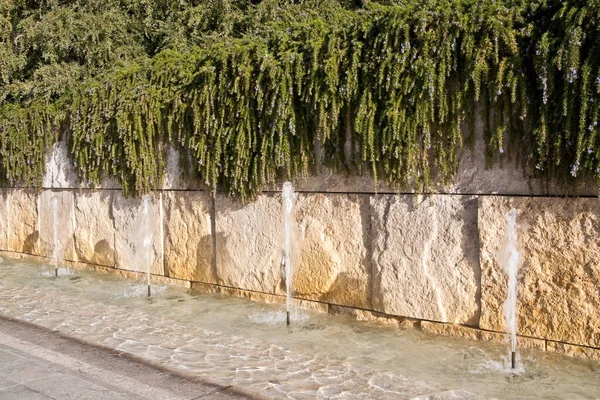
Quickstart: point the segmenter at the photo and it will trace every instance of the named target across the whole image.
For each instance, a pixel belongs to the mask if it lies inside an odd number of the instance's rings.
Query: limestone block
[[[78,187],[86,189],[93,189],[98,190],[103,189],[107,190],[110,189],[114,189],[121,190],[121,185],[115,178],[108,175],[103,175],[100,180],[100,183],[92,183],[88,181],[83,181],[78,183]]]
[[[321,192],[325,193],[329,192],[376,193],[395,193],[395,191],[386,185],[385,182],[376,182],[369,174],[363,175],[349,174],[341,172],[335,172],[325,166],[321,166],[318,174],[308,177],[299,177],[294,180],[294,188],[298,191]],[[278,184],[269,189],[277,191],[281,191],[283,184]]]
[[[478,259],[477,222],[477,200],[472,196],[434,195],[426,198],[410,195],[379,195],[371,198],[371,232],[373,255],[373,310],[394,315],[436,321],[476,325],[479,318],[479,285],[480,273]]]
[[[216,284],[216,274],[212,267],[213,253],[213,238],[211,232],[211,194],[204,192],[189,192],[169,191],[164,193],[165,267],[170,277]]]
[[[524,335],[596,347],[600,347],[600,248],[600,202],[596,199],[510,198],[482,197],[479,206],[479,228],[481,247],[480,254],[482,270],[481,283],[482,287],[481,300],[482,311],[480,324],[482,328],[503,331],[505,326],[502,308],[507,292],[507,279],[496,259],[506,227],[506,214],[512,206],[519,211],[517,222],[520,226],[517,242],[520,246],[521,261],[518,276],[517,315],[517,333]]]
[[[45,171],[42,184],[44,188],[77,188],[77,176],[72,164],[68,149],[65,141],[61,141],[54,144],[52,148],[46,151],[46,162]]]
[[[508,339],[507,335],[502,333],[487,331],[459,325],[451,324],[438,323],[426,321],[421,321],[421,329],[424,331],[446,336],[456,336],[466,338],[472,340],[479,340],[500,343],[507,343]],[[531,349],[546,350],[546,342],[544,339],[540,339],[517,336],[517,345],[519,349],[524,348]]]
[[[112,191],[84,191],[75,194],[75,241],[74,246],[77,259],[82,262],[105,266],[114,267],[116,262],[115,245],[115,225],[112,213],[112,209],[113,195]]]
[[[188,151],[186,161],[185,152],[183,156],[179,150],[171,146],[166,146],[165,171],[163,185],[163,189],[168,190],[192,190],[209,191],[210,189],[204,182],[203,180],[192,174],[185,173],[185,171],[191,172],[194,168],[188,168],[194,163]],[[187,163],[188,167],[184,166],[182,167],[180,164],[182,158]]]
[[[508,148],[504,154],[500,154],[500,160],[496,160],[490,165],[486,165],[486,144],[484,138],[484,126],[482,109],[478,108],[476,113],[474,142],[472,149],[467,145],[458,151],[457,155],[459,162],[458,172],[451,191],[457,193],[483,193],[506,194],[545,194],[546,190],[541,181],[533,179],[525,172],[522,165],[519,161],[522,157],[516,153],[520,150],[516,148]]]
[[[294,302],[294,306],[302,309],[311,311],[319,313],[328,313],[329,309],[329,305],[324,303],[316,302],[308,300],[301,300],[295,299]]]
[[[168,146],[166,153],[166,162],[165,175],[163,187],[165,189],[181,189],[183,184],[183,174],[179,165],[179,159],[180,155],[178,151],[172,147]]]
[[[75,218],[74,215],[74,196],[73,191],[67,190],[47,190],[40,193],[37,200],[38,214],[39,240],[39,244],[35,251],[35,254],[47,257],[54,257],[54,250],[56,245],[57,256],[58,260],[75,260],[74,247]]]
[[[600,360],[600,348],[595,348],[585,347],[556,342],[547,341],[547,347],[548,351],[552,351],[568,355],[573,357],[588,358],[586,359]]]
[[[5,189],[1,192],[0,201],[0,249],[8,251],[19,252],[30,254],[35,254],[38,246],[39,235],[38,220],[38,211],[36,201],[36,192],[24,189]]]
[[[216,212],[215,224],[216,228],[216,253],[217,283],[224,285],[244,289],[275,294],[285,294],[285,286],[281,268],[283,236],[281,194],[272,195],[259,195],[255,201],[247,204],[243,204],[218,195],[215,202]]]
[[[596,181],[592,179],[586,180],[582,178],[573,179],[571,178],[567,185],[552,181],[548,181],[548,195],[553,196],[598,196],[600,189]]]
[[[148,268],[148,255],[150,262],[150,270],[152,274],[164,275],[162,251],[162,237],[160,203],[158,194],[152,194],[147,215],[144,215],[144,207],[143,200],[139,198],[124,198],[121,191],[115,191],[113,203],[113,213],[116,232],[115,237],[116,263],[117,268],[131,271],[146,272]],[[145,239],[150,238],[149,255],[145,249]]]
[[[117,182],[115,178],[109,176],[106,176],[102,177],[101,182],[99,185],[93,186],[97,189],[121,189],[121,183]],[[88,188],[92,188],[93,184],[92,186],[89,182],[84,185],[84,187]]]
[[[358,321],[364,321],[373,322],[382,325],[390,325],[398,327],[402,327],[415,326],[410,324],[410,320],[400,317],[395,317],[376,312],[348,307],[335,305],[331,305],[327,311],[330,314],[335,315],[346,316]]]
[[[299,195],[296,210],[296,217],[298,224],[301,261],[294,271],[293,290],[295,296],[306,299],[362,308],[370,308],[371,269],[370,260],[367,253],[367,243],[370,226],[368,197],[357,195],[327,194]]]

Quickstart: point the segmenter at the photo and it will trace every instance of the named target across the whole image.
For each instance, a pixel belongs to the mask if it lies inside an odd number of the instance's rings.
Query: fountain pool
[[[0,314],[35,323],[85,340],[128,352],[156,363],[193,373],[217,383],[236,386],[272,398],[312,399],[317,398],[360,399],[600,399],[600,363],[526,349],[519,351],[524,372],[512,373],[504,345],[435,336],[416,330],[353,321],[343,317],[301,311],[290,328],[285,327],[285,306],[252,303],[244,299],[193,293],[181,288],[159,287],[149,299],[144,292],[145,285],[111,275],[82,270],[75,275],[58,277],[45,276],[43,264],[6,258],[0,266]]]

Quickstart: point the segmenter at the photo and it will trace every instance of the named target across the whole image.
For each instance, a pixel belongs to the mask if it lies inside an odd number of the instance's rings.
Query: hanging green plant
[[[147,2],[50,5],[35,12],[15,1],[0,6],[0,53],[6,56],[0,63],[0,178],[4,184],[42,185],[45,149],[62,137],[66,138],[79,179],[99,185],[105,177],[113,177],[127,194],[139,194],[162,187],[167,146],[177,148],[187,175],[241,200],[251,199],[267,185],[313,174],[320,165],[350,173],[367,174],[397,189],[434,190],[435,184],[450,185],[458,170],[457,150],[465,143],[473,144],[476,114],[482,113],[487,163],[504,162],[507,153],[536,175],[566,183],[578,178],[600,180],[598,120],[600,106],[600,1],[496,2],[437,0],[420,3],[399,1],[389,4],[369,3],[357,7],[333,0],[309,0],[293,3],[266,0],[255,6],[229,0],[214,6],[172,5]],[[81,14],[88,23],[90,40],[83,44],[77,35],[53,38]],[[110,30],[103,28],[105,18],[115,25]],[[66,88],[61,82],[80,81]]]

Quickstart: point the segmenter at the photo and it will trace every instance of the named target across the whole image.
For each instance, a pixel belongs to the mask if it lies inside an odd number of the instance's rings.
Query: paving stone
[[[4,377],[0,375],[0,390],[1,390],[14,386],[18,385],[18,383],[14,381]]]
[[[9,362],[2,361],[0,367],[0,376],[7,378],[21,384],[47,376],[48,372],[48,366],[33,360],[18,356],[14,356]]]
[[[35,391],[56,399],[69,400],[81,399],[108,400],[125,400],[125,397],[106,387],[97,385],[89,381],[80,379],[70,374],[66,374],[62,372],[58,372],[27,383],[24,385]]]
[[[45,395],[25,386],[21,385],[17,385],[6,389],[0,390],[0,400],[44,400],[51,399],[56,400],[51,397]]]
[[[39,327],[5,318],[0,315],[0,400],[8,399],[33,400],[50,398],[54,399],[135,400],[190,400],[204,398],[216,400],[221,399],[240,399],[257,398],[257,396],[229,387],[202,380],[193,374],[188,374],[155,365],[132,356],[99,346],[90,345],[44,328]],[[24,386],[12,391],[2,391],[17,386]]]

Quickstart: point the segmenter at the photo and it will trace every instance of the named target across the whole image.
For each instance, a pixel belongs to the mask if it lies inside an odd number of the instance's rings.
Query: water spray
[[[283,216],[284,232],[283,255],[281,264],[285,271],[286,291],[286,318],[287,326],[289,326],[291,322],[290,313],[292,301],[292,278],[293,274],[292,255],[292,233],[294,198],[295,197],[291,182],[286,182],[283,184],[282,195]]]
[[[289,326],[290,326],[291,321],[290,318],[290,312],[289,308],[286,308],[286,325]],[[282,258],[282,260],[280,266],[282,271],[285,271],[286,262],[285,259],[285,254]]]
[[[516,369],[517,325],[517,319],[516,315],[518,283],[517,277],[519,264],[520,255],[517,246],[517,221],[518,211],[513,208],[506,214],[506,230],[501,247],[497,254],[497,260],[504,272],[508,277],[508,287],[507,296],[503,306],[507,332],[510,339],[510,348],[511,368]]]
[[[150,297],[151,295],[151,264],[150,247],[152,239],[151,234],[149,215],[149,207],[151,199],[149,195],[143,195],[143,208],[144,222],[146,225],[146,235],[143,242],[144,247],[146,255],[147,277],[147,296]]]

